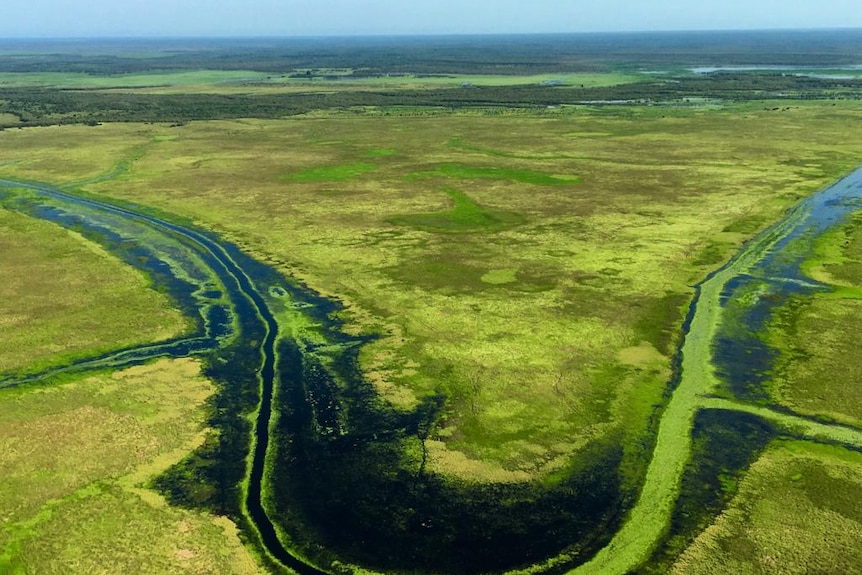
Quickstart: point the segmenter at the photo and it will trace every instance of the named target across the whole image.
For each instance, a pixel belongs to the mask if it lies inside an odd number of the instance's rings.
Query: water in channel
[[[267,551],[281,563],[303,574],[321,573],[299,560],[283,547],[261,502],[261,490],[268,444],[275,370],[275,344],[278,326],[255,280],[283,298],[291,294],[307,299],[273,272],[244,255],[234,246],[206,233],[133,209],[71,194],[44,184],[0,180],[0,196],[7,204],[29,214],[76,230],[111,249],[128,263],[148,273],[158,287],[166,289],[190,317],[197,318],[194,332],[166,342],[114,352],[41,373],[10,376],[0,380],[0,387],[17,385],[63,372],[110,368],[118,369],[163,356],[182,356],[212,352],[224,347],[253,343],[257,360],[251,367],[260,398],[254,437],[245,508]]]
[[[792,295],[803,296],[830,291],[830,287],[806,276],[800,267],[813,251],[815,243],[823,233],[846,221],[853,212],[862,209],[862,167],[827,188],[805,199],[785,217],[779,236],[775,237],[768,249],[744,271],[725,284],[721,299],[723,314],[722,324],[716,335],[713,360],[720,378],[735,397],[742,400],[768,404],[769,398],[764,387],[777,354],[761,338],[775,310],[784,305]]]
[[[623,502],[616,470],[622,450],[610,442],[590,446],[591,457],[573,468],[569,476],[550,488],[539,485],[472,485],[448,481],[418,468],[404,450],[420,443],[445,403],[445,397],[429,397],[413,412],[403,413],[381,403],[356,368],[357,353],[363,339],[345,335],[330,315],[338,305],[286,282],[280,275],[212,234],[133,205],[109,203],[40,183],[0,180],[0,199],[5,205],[76,230],[150,275],[157,288],[167,291],[196,323],[196,330],[173,340],[119,351],[39,373],[1,376],[0,387],[17,385],[63,372],[121,368],[164,356],[199,355],[206,361],[206,374],[221,384],[215,412],[230,411],[234,416],[218,420],[222,445],[216,468],[196,469],[194,474],[209,474],[221,497],[207,507],[230,514],[254,530],[275,564],[303,574],[330,572],[341,558],[382,570],[415,568],[456,574],[498,571],[540,563],[568,548],[588,551],[600,546],[618,524]],[[323,337],[311,342],[282,335],[274,315],[288,307],[312,317]],[[160,484],[173,500],[189,503],[188,494],[168,481]],[[243,484],[245,496],[238,509],[230,500]],[[256,410],[253,426],[246,430],[247,414]]]
[[[241,508],[272,558],[286,568],[304,575],[331,572],[338,556],[374,569],[440,571],[455,575],[509,570],[547,563],[546,573],[565,573],[611,541],[636,493],[624,492],[616,472],[622,450],[612,441],[594,443],[564,479],[554,486],[463,485],[428,474],[405,459],[405,446],[420,445],[446,398],[429,397],[413,413],[398,412],[382,404],[355,368],[360,340],[344,335],[329,315],[338,305],[287,283],[279,274],[210,233],[181,225],[137,207],[103,202],[40,184],[0,180],[0,199],[17,209],[77,230],[111,249],[130,264],[148,273],[197,322],[194,332],[166,342],[119,351],[40,374],[18,374],[0,379],[0,387],[18,384],[62,371],[123,367],[161,356],[201,355],[208,358],[212,374],[235,387],[238,422],[244,413],[256,410],[256,420],[246,436],[239,433],[233,470],[223,472],[227,492],[248,480]],[[742,397],[757,397],[758,380],[770,365],[771,353],[755,336],[777,304],[789,295],[828,289],[804,277],[799,268],[816,237],[845,218],[862,203],[862,169],[803,201],[782,220],[743,248],[739,255],[701,284],[722,276],[718,300],[695,298],[686,331],[700,306],[721,307],[724,317],[711,347],[719,374]],[[328,344],[294,339],[280,334],[276,314],[288,306],[314,316]],[[300,526],[289,533],[290,550],[281,542],[286,526]],[[249,470],[243,463],[250,446]]]

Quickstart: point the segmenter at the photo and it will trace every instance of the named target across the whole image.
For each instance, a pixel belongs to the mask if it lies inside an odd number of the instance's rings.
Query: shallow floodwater
[[[696,67],[688,69],[693,73],[698,74],[708,74],[718,72],[735,72],[758,71],[779,71],[804,73],[805,75],[817,73],[818,71],[831,70],[862,71],[862,65],[813,66],[766,65],[761,65],[757,66],[712,66]]]
[[[383,406],[355,366],[361,339],[344,335],[329,315],[339,305],[286,283],[275,271],[209,233],[163,219],[142,210],[114,205],[72,195],[47,185],[0,181],[0,198],[17,209],[81,232],[148,274],[157,286],[169,292],[198,325],[194,333],[171,341],[92,358],[54,371],[118,368],[162,356],[204,355],[207,375],[216,381],[220,391],[214,405],[221,445],[197,459],[205,465],[157,480],[171,500],[190,502],[183,477],[203,475],[218,494],[206,507],[224,510],[243,522],[235,495],[239,484],[247,480],[247,497],[241,504],[271,556],[300,574],[321,573],[313,564],[328,565],[335,560],[348,560],[382,569],[470,574],[540,564],[568,549],[574,555],[561,563],[577,563],[609,539],[624,512],[624,499],[617,470],[622,452],[618,444],[593,442],[587,455],[555,484],[469,485],[426,474],[413,455],[424,432],[444,407],[445,397],[431,397],[410,414]],[[273,311],[288,306],[312,316],[327,344],[278,337]],[[294,551],[288,551],[277,536],[276,524],[289,536]],[[254,438],[250,469],[244,469],[250,436]],[[54,372],[14,379],[13,384],[47,376]],[[248,426],[248,414],[257,409],[254,425]]]
[[[813,244],[822,233],[847,219],[850,214],[862,208],[862,167],[827,188],[809,197],[793,209],[801,211],[802,217],[746,274],[738,276],[728,283],[722,296],[723,318],[714,349],[714,361],[720,376],[736,397],[750,401],[766,401],[767,397],[763,384],[777,354],[759,338],[776,309],[785,303],[791,295],[806,295],[829,290],[828,286],[815,281],[802,274],[801,265],[811,252]]]
[[[247,430],[255,439],[250,471],[244,466],[249,436],[240,431],[231,451],[220,452],[219,466],[201,471],[214,474],[230,513],[240,513],[230,495],[241,481],[249,479],[245,510],[272,556],[302,574],[322,572],[299,558],[300,554],[323,566],[338,558],[385,570],[470,574],[539,565],[563,552],[570,554],[547,572],[562,572],[582,562],[609,541],[636,494],[623,492],[617,472],[621,455],[620,445],[596,443],[556,485],[464,485],[427,474],[408,454],[421,452],[422,435],[443,407],[445,398],[430,398],[412,413],[397,412],[380,403],[355,366],[360,340],[346,337],[328,316],[338,305],[286,283],[276,272],[209,233],[181,226],[139,211],[79,198],[49,187],[23,185],[29,192],[16,200],[18,209],[85,232],[146,272],[173,295],[198,324],[197,332],[179,340],[124,351],[77,364],[80,369],[126,365],[158,356],[210,352],[209,373],[234,403],[236,425],[248,424],[247,414],[261,401],[254,426]],[[800,203],[776,232],[778,240],[742,273],[726,283],[720,302],[724,315],[713,351],[719,373],[738,396],[762,399],[761,383],[774,355],[757,337],[776,306],[795,293],[811,293],[828,288],[804,277],[799,267],[818,236],[862,206],[862,173],[861,169]],[[300,306],[318,322],[335,354],[314,343],[277,337],[278,326],[271,310]],[[274,525],[279,525],[301,552],[289,552],[279,540]],[[0,182],[0,188],[22,188],[22,183]]]

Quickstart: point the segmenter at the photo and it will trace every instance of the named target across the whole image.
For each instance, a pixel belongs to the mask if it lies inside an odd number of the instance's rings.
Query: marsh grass
[[[0,529],[0,573],[16,573],[257,573],[256,563],[240,543],[235,527],[228,521],[202,513],[169,508],[159,495],[142,487],[153,476],[159,474],[203,440],[204,404],[213,391],[212,385],[200,375],[198,362],[188,359],[161,361],[108,374],[98,374],[0,391],[0,468],[3,472],[3,487],[0,491],[0,514],[4,519]]]
[[[365,155],[370,158],[376,158],[387,157],[397,155],[397,150],[392,148],[376,148],[368,151]]]
[[[648,107],[558,109],[526,112],[418,110],[413,108],[379,110],[374,114],[320,113],[301,119],[200,122],[175,127],[132,125],[4,131],[0,136],[0,154],[21,162],[0,168],[4,173],[37,179],[76,181],[106,172],[145,142],[155,142],[118,182],[93,183],[86,190],[159,208],[215,230],[294,279],[346,304],[339,314],[349,332],[378,334],[359,354],[360,366],[385,399],[406,407],[437,391],[450,394],[445,417],[433,438],[489,467],[549,474],[580,450],[581,440],[622,428],[633,441],[641,434],[665,388],[670,361],[693,284],[729,256],[761,223],[776,220],[789,206],[855,165],[862,150],[862,133],[852,128],[860,104],[846,101],[830,105],[783,102],[780,114],[762,104],[697,110]],[[645,343],[659,352],[649,364],[635,366],[622,362],[620,352]],[[374,165],[376,169],[335,182],[329,167]],[[488,231],[500,213],[521,215],[523,222]],[[472,228],[472,233],[441,233],[416,226],[416,218],[435,228]],[[310,181],[290,182],[284,176],[308,171]],[[368,157],[368,150],[397,150],[396,154]],[[69,145],[78,161],[63,165]],[[557,174],[577,175],[576,183]]]
[[[413,179],[433,177],[441,177],[466,180],[484,179],[509,181],[542,186],[562,186],[576,184],[579,180],[576,176],[549,174],[531,170],[494,166],[480,166],[451,163],[443,163],[431,170],[407,174],[407,179]]]
[[[569,87],[587,88],[641,82],[650,79],[644,74],[602,73],[513,75],[473,74],[412,75],[408,74],[362,77],[350,77],[351,69],[315,69],[313,77],[307,78],[304,69],[288,74],[275,74],[255,71],[233,70],[199,70],[114,74],[93,74],[70,72],[28,72],[4,73],[0,87],[17,88],[60,87],[58,88],[160,94],[186,94],[191,93],[224,94],[273,93],[344,92],[373,89],[409,91],[460,87],[466,84],[470,86],[537,86],[550,82],[562,88]]]
[[[0,339],[0,372],[37,371],[53,365],[61,365],[77,358],[137,344],[170,338],[186,330],[189,324],[168,297],[152,289],[143,274],[124,265],[119,259],[77,233],[0,207],[0,251],[3,255],[2,269],[4,281],[0,283],[0,325],[4,334]]]
[[[822,235],[817,241],[802,268],[812,277],[833,285],[835,292],[805,298],[793,297],[778,310],[769,327],[766,340],[780,351],[770,382],[770,394],[774,401],[797,412],[858,427],[862,425],[862,392],[857,384],[862,373],[862,356],[856,343],[859,332],[859,319],[862,315],[862,245],[862,219],[856,214],[849,222]]]
[[[357,162],[351,164],[335,166],[326,166],[306,169],[292,175],[286,176],[286,181],[301,183],[330,182],[345,182],[367,173],[375,171],[377,169],[374,165],[363,162]]]
[[[770,330],[770,341],[781,351],[771,379],[771,396],[780,404],[800,413],[855,426],[862,426],[862,395],[858,383],[862,369],[862,357],[856,344],[860,314],[862,314],[862,299],[815,298],[807,302],[791,302],[779,313]]]
[[[724,512],[685,551],[670,571],[673,575],[782,573],[793,574],[816,573],[853,573],[862,565],[862,506],[862,457],[859,453],[838,447],[791,441],[782,441],[774,444],[756,461],[739,484],[738,493]]]
[[[152,136],[151,131],[132,128],[115,132],[111,136],[105,131],[100,138],[91,138],[99,132],[99,127],[78,126],[72,127],[49,126],[29,128],[25,130],[4,130],[3,159],[0,163],[0,175],[11,175],[26,180],[47,181],[58,185],[95,178],[110,172],[119,164],[132,158],[149,143]],[[162,136],[171,136],[169,131]],[[56,139],[62,132],[63,138]],[[54,150],[45,155],[48,149]]]
[[[233,84],[256,80],[264,80],[268,74],[253,71],[233,70],[196,70],[187,71],[117,74],[110,75],[67,72],[32,72],[4,73],[0,86],[7,87],[36,87],[41,86],[71,89],[105,89],[128,88],[171,87],[188,90],[190,87],[223,83]]]
[[[495,211],[486,210],[474,202],[464,193],[452,188],[443,191],[452,199],[453,204],[450,210],[443,212],[408,214],[392,217],[388,220],[393,224],[410,226],[425,231],[444,233],[464,233],[491,232],[500,231],[522,223],[526,220],[519,214],[511,212]]]

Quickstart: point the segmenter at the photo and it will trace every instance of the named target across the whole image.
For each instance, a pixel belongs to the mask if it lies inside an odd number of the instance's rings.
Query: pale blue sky
[[[675,30],[862,27],[862,0],[621,0],[318,0],[4,0],[0,19],[0,37],[185,36],[283,36],[306,35],[516,33]]]

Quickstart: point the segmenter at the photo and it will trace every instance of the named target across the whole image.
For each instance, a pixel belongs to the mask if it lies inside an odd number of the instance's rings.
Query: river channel
[[[0,180],[0,197],[5,205],[82,232],[146,273],[195,320],[195,331],[174,340],[118,351],[39,374],[0,375],[0,387],[17,385],[61,372],[124,367],[159,357],[197,355],[208,359],[214,373],[228,373],[233,392],[245,398],[240,414],[255,414],[245,442],[246,464],[225,481],[245,485],[241,510],[271,558],[284,569],[304,575],[330,572],[332,556],[323,551],[312,557],[296,550],[333,545],[359,564],[366,558],[373,569],[401,571],[425,568],[453,573],[532,572],[622,575],[645,560],[666,529],[690,451],[693,419],[701,408],[734,409],[710,397],[723,382],[738,391],[737,398],[750,399],[772,355],[762,344],[721,327],[728,316],[756,331],[768,318],[774,303],[791,293],[811,293],[829,288],[805,278],[799,269],[817,236],[843,220],[862,203],[862,168],[797,205],[780,221],[743,246],[734,258],[699,284],[684,326],[672,395],[663,412],[646,478],[633,506],[626,510],[614,470],[620,453],[613,445],[592,445],[590,460],[553,488],[451,485],[430,475],[399,472],[404,444],[420,441],[445,398],[431,398],[409,414],[390,412],[375,402],[354,366],[360,340],[339,334],[337,325],[326,319],[337,305],[286,282],[279,274],[213,234],[139,206],[110,203],[40,183]],[[278,314],[289,308],[315,318],[328,340],[341,350],[329,361],[319,360],[320,342],[298,341],[279,331]],[[294,521],[307,521],[311,528],[285,534]],[[743,297],[754,292],[776,297]]]
[[[260,273],[263,267],[244,255],[235,247],[208,234],[129,208],[71,194],[44,184],[0,180],[0,188],[13,196],[18,208],[33,215],[79,231],[110,248],[127,262],[145,271],[180,303],[187,313],[197,317],[197,327],[194,333],[167,342],[115,352],[43,373],[15,378],[0,379],[0,386],[18,385],[63,371],[127,367],[162,356],[183,356],[213,351],[237,340],[257,341],[259,360],[254,368],[257,374],[260,399],[257,413],[244,507],[268,552],[282,564],[304,575],[323,573],[299,560],[282,546],[261,502],[262,483],[268,446],[276,360],[275,343],[278,332],[278,325],[252,276],[256,272],[258,281],[269,282],[269,291],[284,297],[297,291],[272,273]]]
[[[735,406],[728,402],[717,403],[711,396],[724,384],[737,389],[751,389],[774,356],[756,337],[775,305],[792,293],[812,293],[830,289],[807,278],[801,273],[800,266],[809,255],[817,237],[832,227],[841,223],[853,212],[862,208],[862,167],[847,176],[804,200],[785,214],[782,219],[745,244],[733,258],[695,287],[696,293],[691,304],[678,357],[677,381],[671,398],[662,416],[656,444],[640,497],[612,541],[589,562],[572,571],[572,575],[623,575],[647,559],[667,528],[680,487],[680,481],[691,452],[691,435],[694,418],[699,410],[718,407],[756,413],[782,426],[802,428],[813,423],[805,418],[773,416],[766,409],[754,410],[744,404]],[[829,440],[862,448],[862,432],[837,426],[831,431],[821,427],[808,438]],[[723,324],[726,312],[736,328],[731,331]],[[741,297],[752,292],[770,297]],[[739,339],[729,337],[730,332]]]

